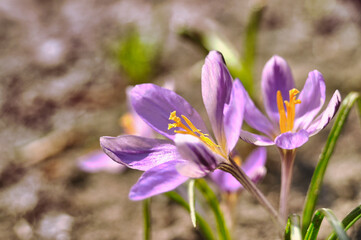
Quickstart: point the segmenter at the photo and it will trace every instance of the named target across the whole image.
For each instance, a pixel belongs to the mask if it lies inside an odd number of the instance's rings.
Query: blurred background
[[[201,68],[208,49],[224,50],[227,63],[232,67],[243,66],[242,72],[232,72],[246,82],[260,105],[262,97],[259,90],[262,69],[267,60],[274,54],[284,57],[291,67],[298,89],[302,89],[309,71],[317,69],[323,73],[327,88],[327,102],[337,88],[344,98],[349,91],[361,91],[361,2],[357,0],[272,1],[236,0],[217,1],[155,0],[151,1],[131,0],[1,0],[0,5],[0,224],[0,239],[36,239],[142,239],[142,203],[128,200],[128,191],[142,173],[124,169],[111,172],[83,170],[80,163],[98,152],[100,136],[117,136],[127,130],[122,117],[127,111],[126,86],[146,82],[153,82],[160,85],[169,84],[199,111],[204,114],[200,91]],[[340,219],[361,201],[361,173],[360,123],[355,110],[352,110],[328,169],[319,206],[332,208]],[[162,195],[152,199],[153,239],[203,239],[192,227],[189,215],[180,207]],[[290,206],[292,212],[300,212],[312,173],[329,131],[329,126],[298,150]],[[242,192],[237,211],[239,216],[234,233],[241,239],[269,239],[270,235],[275,236],[272,223],[265,212],[248,193]],[[267,176],[259,186],[276,206],[278,201],[280,164],[276,148],[268,148]],[[361,225],[359,224],[350,232],[354,239],[361,239]],[[240,147],[245,153],[253,147],[242,143]]]

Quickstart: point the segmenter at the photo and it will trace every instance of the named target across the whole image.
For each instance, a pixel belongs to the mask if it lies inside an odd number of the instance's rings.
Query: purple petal
[[[224,123],[223,121],[224,105],[229,103],[232,87],[232,78],[225,64],[222,54],[216,51],[211,51],[206,58],[205,63],[202,70],[202,95],[204,104],[207,111],[212,128],[214,134],[217,141],[222,147],[224,150],[226,147],[226,139],[224,133]]]
[[[128,110],[132,116],[133,124],[135,132],[130,134],[134,135],[151,138],[154,136],[154,132],[152,128],[136,113],[132,106],[131,101],[131,92],[134,87],[128,86],[126,89],[126,94],[127,100]]]
[[[242,88],[242,85],[238,79],[233,82],[233,86],[230,101],[228,105],[226,104],[224,108],[224,129],[227,142],[228,151],[232,150],[236,144],[239,138],[240,133],[243,120],[244,108],[245,103],[244,98],[244,92]]]
[[[242,85],[242,87],[244,92],[245,100],[244,120],[246,121],[248,125],[257,130],[265,134],[270,137],[274,135],[275,130],[273,125],[272,124],[265,115],[264,116],[258,108],[257,108],[247,92],[244,88]]]
[[[105,152],[99,151],[95,151],[92,153],[82,157],[79,162],[78,164],[79,168],[86,172],[94,173],[97,172],[103,171],[111,173],[119,173],[125,170],[125,166],[119,164],[115,162],[104,153]]]
[[[267,113],[269,117],[274,123],[278,123],[279,118],[279,114],[277,104],[277,91],[280,91],[284,100],[289,100],[289,90],[293,89],[295,85],[290,68],[287,63],[284,59],[278,56],[273,56],[266,64],[263,70],[262,77],[262,91],[264,99],[265,108]]]
[[[246,174],[250,177],[252,181],[256,183],[262,179],[265,176],[266,172],[265,164],[267,155],[266,148],[262,147],[260,147],[251,152],[251,153],[247,158],[242,166],[242,168]]]
[[[338,110],[340,106],[341,102],[341,96],[338,90],[336,90],[327,107],[312,123],[307,130],[311,137],[312,136],[316,134],[321,130],[326,127],[333,117],[334,117]]]
[[[101,137],[100,142],[101,146],[106,154],[115,161],[128,167],[131,168],[140,170],[145,171],[156,166],[165,162],[181,159],[180,155],[179,155],[175,146],[169,141],[165,140],[145,138],[136,136],[128,135],[116,137]]]
[[[178,173],[175,167],[178,164],[184,162],[181,160],[179,161],[172,161],[166,162],[155,167],[150,169],[143,174],[138,181],[132,188],[129,194],[129,198],[136,201],[138,200],[142,200],[149,197],[166,192],[170,191],[174,189],[186,181],[188,178],[183,176]]]
[[[174,129],[168,130],[168,124],[173,123],[169,118],[171,112],[176,111],[177,116],[181,117],[181,114],[185,116],[199,129],[204,133],[208,133],[203,121],[195,109],[183,98],[172,91],[153,84],[142,84],[134,87],[131,92],[131,102],[134,109],[144,121],[150,125],[154,130],[167,137],[173,140],[175,134]]]
[[[242,186],[231,174],[218,169],[217,169],[212,173],[210,175],[211,178],[223,192],[234,192],[242,188]]]
[[[178,151],[182,157],[182,158],[191,162],[196,163],[192,166],[199,168],[195,172],[203,172],[203,176],[217,168],[220,162],[224,161],[224,158],[213,151],[204,143],[199,139],[191,135],[177,134],[175,138],[175,142]],[[183,168],[177,168],[182,175],[192,177],[194,173],[192,171],[191,175],[186,171],[188,168],[181,167]]]
[[[283,149],[295,149],[301,146],[308,141],[309,135],[307,131],[302,129],[301,130],[295,133],[291,132],[287,132],[283,133],[276,137],[275,142],[275,144],[279,147]]]
[[[310,72],[307,79],[303,89],[301,91],[298,99],[301,100],[301,103],[296,105],[296,112],[294,128],[295,130],[307,128],[322,107],[325,101],[325,84],[324,79],[321,73],[316,70]]]
[[[276,144],[272,141],[272,140],[267,137],[252,133],[251,133],[247,131],[241,130],[240,134],[240,138],[246,142],[259,146],[268,146]]]

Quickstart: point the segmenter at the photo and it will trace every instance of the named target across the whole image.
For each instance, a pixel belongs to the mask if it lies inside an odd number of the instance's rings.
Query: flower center
[[[223,156],[222,152],[219,145],[215,144],[208,136],[208,134],[206,134],[202,133],[200,129],[197,129],[194,125],[188,118],[183,115],[181,115],[181,116],[188,126],[184,125],[182,122],[181,118],[176,115],[176,111],[174,111],[170,113],[169,121],[170,120],[174,121],[174,123],[172,123],[168,124],[168,130],[172,129],[173,128],[179,128],[182,130],[174,130],[175,133],[184,134],[188,134],[198,138],[199,139],[204,143],[213,151]]]
[[[298,90],[294,88],[289,91],[289,102],[287,101],[283,101],[283,99],[280,91],[277,91],[277,104],[280,116],[279,123],[281,133],[292,131],[294,123],[295,115],[295,106],[296,104],[300,104],[302,102],[298,99],[296,99],[296,95],[300,92]],[[285,111],[284,105],[285,103],[286,109]]]

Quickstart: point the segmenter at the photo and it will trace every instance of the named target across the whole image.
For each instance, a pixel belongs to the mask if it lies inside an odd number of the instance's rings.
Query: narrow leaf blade
[[[213,191],[208,185],[204,179],[197,179],[197,183],[196,186],[200,191],[203,195],[211,209],[215,217],[217,225],[218,232],[219,234],[219,238],[223,240],[227,240],[231,239],[230,234],[227,227],[222,211],[220,209],[219,203],[217,198]]]
[[[360,205],[354,209],[343,219],[342,223],[343,227],[344,225],[345,231],[349,229],[353,224],[361,218],[361,205]],[[336,233],[332,233],[328,238],[328,240],[336,240],[337,238],[337,237]]]
[[[195,196],[194,188],[195,180],[193,179],[189,181],[188,188],[188,194],[189,200],[190,212],[191,220],[194,228],[195,227],[196,229],[196,218],[195,203],[195,199],[194,194]]]
[[[302,224],[302,231],[305,235],[309,225],[313,214],[314,213],[320,190],[323,180],[328,164],[330,158],[332,154],[341,131],[349,113],[351,109],[354,104],[360,97],[359,93],[351,92],[347,96],[343,101],[339,110],[338,115],[334,123],[324,148],[320,156],[319,161],[315,169],[307,194],[303,211]]]
[[[197,213],[196,212],[196,217],[198,225],[199,226],[197,226],[205,239],[210,240],[215,240],[215,238],[210,227],[207,222],[208,221],[205,221],[203,217]],[[190,213],[190,207],[186,200],[185,200],[177,193],[173,191],[165,193],[166,196],[172,200],[177,203]]]

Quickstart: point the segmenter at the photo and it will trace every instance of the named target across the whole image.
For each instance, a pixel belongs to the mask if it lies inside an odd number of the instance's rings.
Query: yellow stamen
[[[183,130],[174,130],[175,133],[184,134],[188,134],[198,138],[199,139],[204,143],[213,151],[225,157],[225,155],[222,150],[221,150],[219,145],[215,144],[208,136],[207,134],[202,133],[200,129],[196,128],[194,125],[186,116],[182,115],[181,116],[188,126],[187,126],[183,124],[181,118],[180,119],[177,115],[176,117],[176,111],[174,111],[170,113],[169,121],[170,119],[176,123],[172,123],[168,124],[168,130],[172,129],[173,128],[180,128]]]
[[[294,88],[289,91],[289,101],[283,101],[283,99],[280,91],[277,91],[277,104],[280,116],[279,123],[281,133],[287,132],[293,130],[295,115],[295,106],[296,104],[300,104],[302,102],[298,99],[296,99],[296,95],[300,92],[298,90]],[[286,111],[284,108],[284,103],[286,107]],[[286,117],[286,113],[287,111],[287,115]]]

